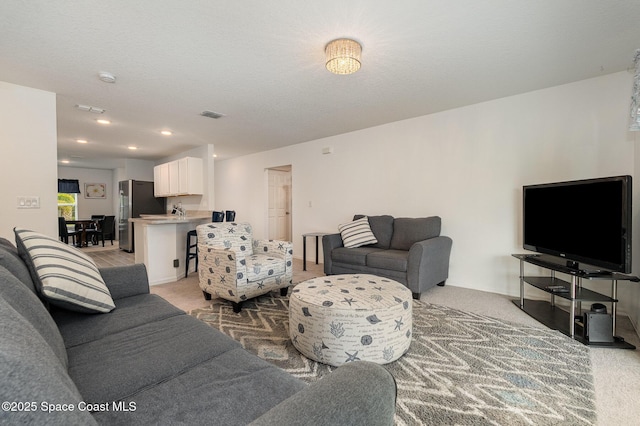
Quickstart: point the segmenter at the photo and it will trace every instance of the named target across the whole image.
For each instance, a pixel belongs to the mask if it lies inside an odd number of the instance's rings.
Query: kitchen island
[[[179,217],[175,215],[143,215],[139,218],[133,218],[128,220],[134,223],[135,253],[135,263],[144,263],[146,267],[150,285],[157,285],[177,281],[185,276],[185,269],[184,265],[186,254],[186,240],[187,232],[196,228],[196,226],[211,221],[211,213],[201,213]],[[195,270],[195,262],[193,262],[189,272]]]

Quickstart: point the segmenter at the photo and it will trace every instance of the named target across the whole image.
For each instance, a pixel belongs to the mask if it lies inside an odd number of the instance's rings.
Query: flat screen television
[[[523,186],[523,245],[525,249],[566,259],[566,265],[576,269],[581,268],[580,263],[603,269],[595,272],[612,271],[626,273],[631,273],[632,176],[617,176],[611,177]]]

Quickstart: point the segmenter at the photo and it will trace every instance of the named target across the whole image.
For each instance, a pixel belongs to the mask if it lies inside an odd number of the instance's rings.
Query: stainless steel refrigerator
[[[118,225],[119,233],[119,245],[120,249],[130,252],[134,252],[134,230],[133,223],[129,222],[128,218],[138,218],[142,214],[166,214],[166,198],[158,198],[154,197],[154,183],[145,181],[129,180],[119,182],[119,221]]]

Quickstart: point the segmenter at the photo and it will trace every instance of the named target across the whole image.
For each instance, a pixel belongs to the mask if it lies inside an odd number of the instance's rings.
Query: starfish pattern
[[[358,358],[357,356],[359,351],[357,351],[353,354],[349,354],[349,353],[345,351],[345,353],[348,357],[345,362],[351,362],[360,360],[359,356]]]
[[[404,323],[402,321],[402,317],[398,320],[393,320],[396,322],[396,326],[395,326],[394,330],[400,330],[402,325],[404,325]]]
[[[348,303],[350,307],[351,305],[352,307],[352,303],[356,303],[358,301],[354,301],[353,298],[345,298],[343,301],[343,303]]]

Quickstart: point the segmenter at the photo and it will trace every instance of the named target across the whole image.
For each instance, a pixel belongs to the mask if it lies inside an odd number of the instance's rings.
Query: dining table
[[[97,219],[78,219],[74,220],[66,220],[66,224],[72,224],[76,225],[76,230],[79,224],[81,228],[80,239],[76,244],[77,247],[83,247],[88,246],[87,233],[87,229],[93,224],[97,225]]]

